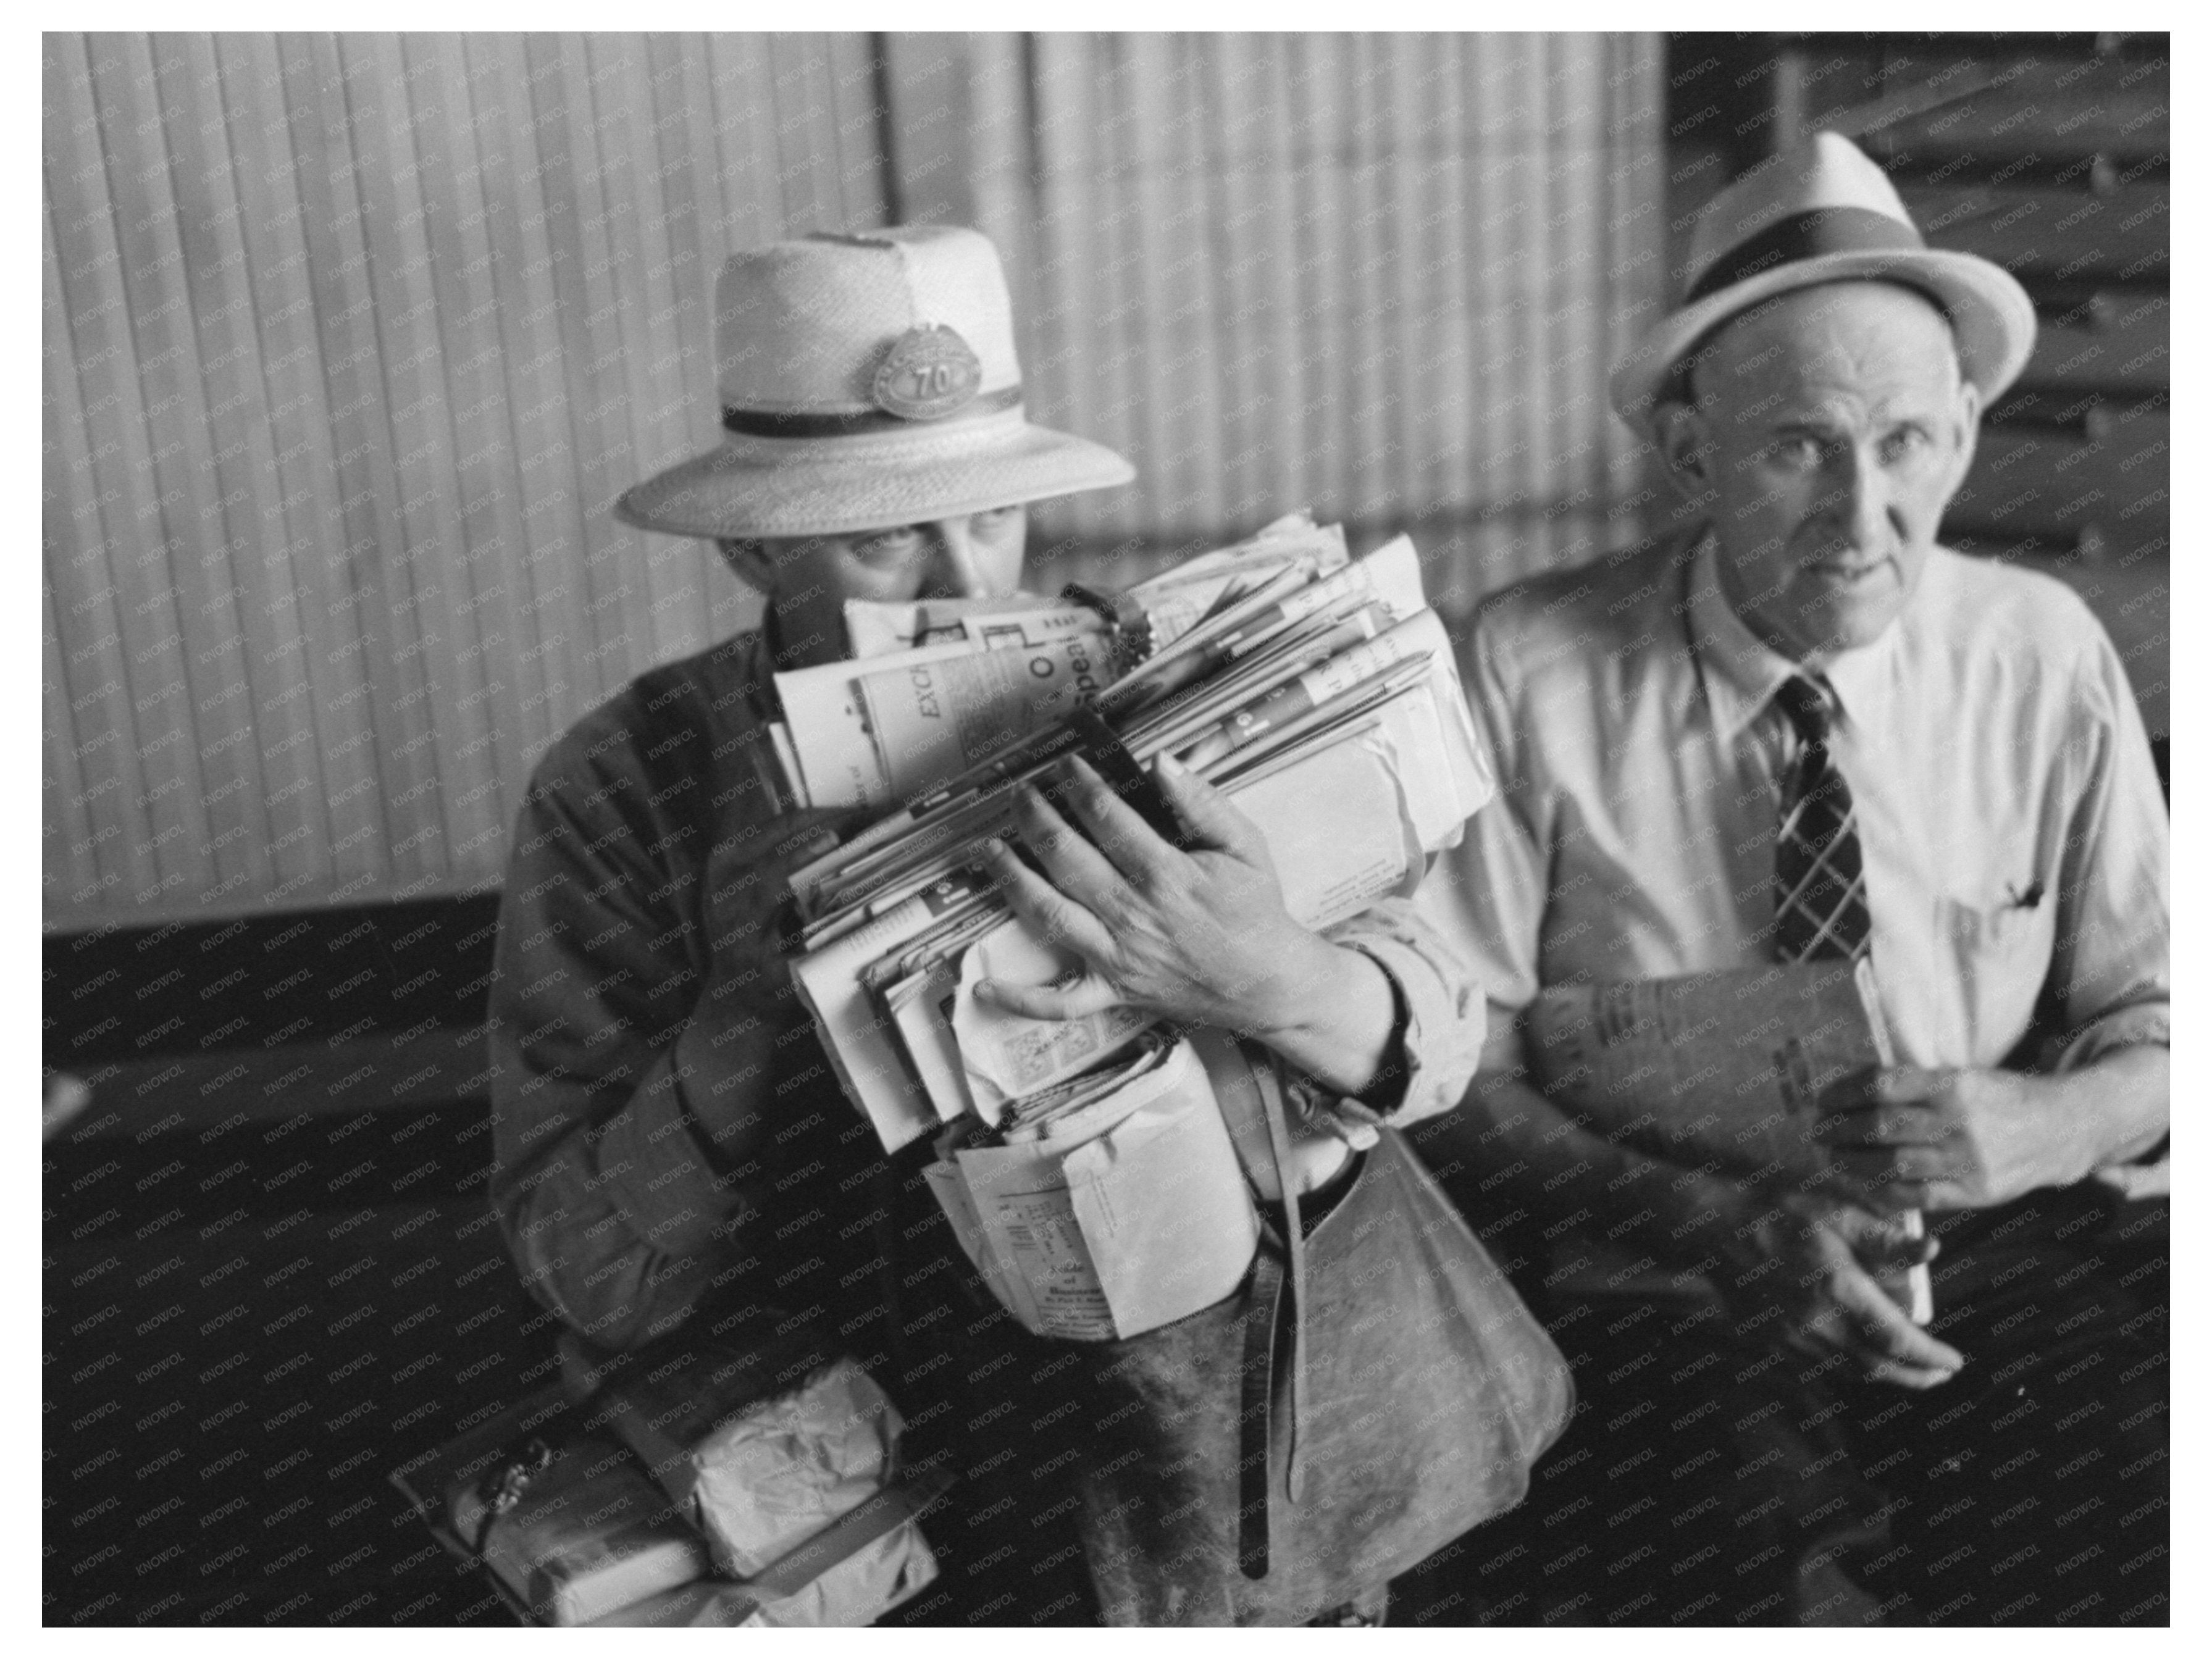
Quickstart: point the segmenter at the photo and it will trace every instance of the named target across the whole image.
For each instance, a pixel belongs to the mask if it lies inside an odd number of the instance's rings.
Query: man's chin
[[[1892,565],[1886,564],[1849,585],[1824,584],[1818,596],[1802,608],[1808,635],[1825,641],[1820,649],[1826,655],[1857,649],[1875,643],[1893,624],[1902,611],[1904,596]]]

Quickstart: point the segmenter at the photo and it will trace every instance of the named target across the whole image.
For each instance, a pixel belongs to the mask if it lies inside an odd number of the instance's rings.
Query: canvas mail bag
[[[1077,1482],[1086,1555],[1103,1613],[1115,1626],[1297,1625],[1387,1582],[1525,1495],[1531,1464],[1564,1431],[1574,1399],[1566,1362],[1399,1133],[1384,1128],[1336,1204],[1306,1237],[1291,1182],[1238,1293],[1174,1324],[1119,1342],[1063,1344],[1080,1400]],[[1291,1167],[1281,1081],[1267,1053],[1210,1031],[1197,1035],[1217,1090],[1256,1090],[1279,1173]]]

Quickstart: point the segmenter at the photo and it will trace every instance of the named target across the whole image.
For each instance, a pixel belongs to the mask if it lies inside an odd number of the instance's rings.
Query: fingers
[[[1893,1197],[1898,1189],[1948,1177],[1957,1173],[1950,1164],[1928,1154],[1928,1149],[1902,1148],[1892,1152],[1839,1154],[1832,1161],[1831,1171],[1849,1185],[1869,1194]]]
[[[1965,1355],[1914,1324],[1875,1279],[1865,1273],[1847,1268],[1838,1272],[1831,1280],[1831,1293],[1856,1328],[1856,1340],[1848,1344],[1867,1364],[1869,1376],[1909,1388],[1925,1389],[1948,1379],[1966,1363]]]
[[[1053,887],[1097,915],[1119,907],[1127,886],[1114,863],[1063,817],[1041,790],[1025,784],[1016,792],[1014,819],[1024,842],[1034,854]]]
[[[984,844],[983,861],[1012,908],[1033,933],[1047,943],[1066,945],[1090,964],[1109,959],[1111,939],[1101,921],[1080,903],[1072,902],[1017,859],[1005,843],[994,838]]]
[[[1180,853],[1165,841],[1115,791],[1109,787],[1090,763],[1079,755],[1069,761],[1067,781],[1059,792],[1072,812],[1115,869],[1134,886],[1149,887]]]
[[[1942,1112],[1921,1104],[1874,1103],[1835,1112],[1819,1120],[1814,1127],[1815,1138],[1832,1146],[1937,1146],[1956,1138],[1957,1124]]]
[[[1164,751],[1154,762],[1154,775],[1161,789],[1197,845],[1224,851],[1245,862],[1269,869],[1265,842],[1255,823],[1227,796]]]
[[[1835,1219],[1851,1249],[1853,1258],[1869,1273],[1877,1275],[1901,1271],[1931,1261],[1940,1251],[1940,1242],[1933,1237],[1915,1232],[1903,1214],[1878,1214],[1861,1209],[1842,1212]]]
[[[1119,1006],[1123,1001],[1110,983],[1095,973],[1087,973],[1070,985],[1033,987],[988,979],[976,983],[976,997],[1010,1012],[1033,1019],[1062,1021],[1085,1018]]]

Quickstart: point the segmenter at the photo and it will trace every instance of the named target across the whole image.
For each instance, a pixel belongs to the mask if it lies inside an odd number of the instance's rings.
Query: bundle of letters
[[[1185,1035],[1129,1006],[1066,1022],[1022,1018],[977,996],[978,982],[1071,983],[1081,962],[1014,917],[976,860],[988,837],[1020,848],[1012,811],[1018,785],[1046,785],[1079,753],[1166,839],[1182,828],[1149,776],[1155,757],[1170,754],[1225,793],[1264,834],[1291,916],[1319,930],[1419,883],[1429,854],[1450,844],[1492,791],[1442,623],[1423,599],[1418,554],[1403,537],[1353,562],[1340,532],[1298,515],[1120,592],[847,607],[853,659],[776,676],[785,720],[774,736],[793,793],[807,805],[881,807],[882,815],[791,876],[802,937],[794,978],[844,1088],[890,1151],[934,1133],[931,1185],[983,1278],[1018,1320],[1040,1334],[1096,1340],[1135,1335],[1230,1294],[1256,1249],[1259,1220],[1205,1065]]]

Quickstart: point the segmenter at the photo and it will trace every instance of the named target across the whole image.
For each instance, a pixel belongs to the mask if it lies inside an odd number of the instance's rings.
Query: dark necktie
[[[1830,757],[1827,741],[1832,710],[1827,695],[1808,678],[1798,674],[1784,682],[1775,696],[1802,739],[1799,755],[1784,780],[1776,860],[1776,955],[1783,962],[1864,956],[1869,946],[1870,926],[1859,842],[1850,789]]]

